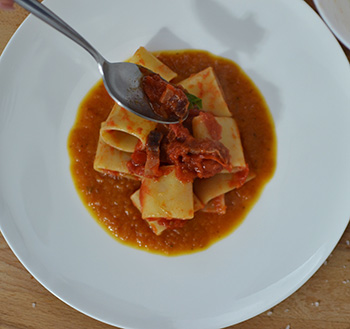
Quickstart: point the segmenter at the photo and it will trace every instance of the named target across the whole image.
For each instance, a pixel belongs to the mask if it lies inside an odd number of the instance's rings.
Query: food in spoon
[[[147,97],[152,107],[156,114],[163,118],[168,119],[172,117],[182,120],[186,118],[189,105],[189,101],[184,90],[179,86],[173,85],[167,82],[161,78],[159,74],[154,73],[154,74],[145,75],[142,80],[142,86],[143,90]]]

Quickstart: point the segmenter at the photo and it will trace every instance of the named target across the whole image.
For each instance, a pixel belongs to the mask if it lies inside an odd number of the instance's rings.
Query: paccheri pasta
[[[177,226],[194,217],[194,195],[201,206],[197,207],[197,211],[208,211],[220,214],[225,213],[225,205],[224,194],[243,185],[248,177],[249,169],[245,160],[238,127],[226,103],[219,83],[211,66],[178,83],[186,90],[202,100],[202,106],[190,108],[189,118],[182,123],[170,125],[159,124],[139,117],[115,104],[106,122],[102,123],[94,168],[103,172],[108,171],[117,175],[120,173],[141,181],[140,193],[133,194],[132,201],[141,213],[142,218],[146,220],[155,234],[159,235],[166,229],[174,226],[170,221],[176,220]],[[154,65],[158,60],[143,47],[136,52],[131,61],[144,66],[149,69],[154,69],[161,73],[166,72],[165,78],[175,77],[176,73],[163,64]],[[120,154],[111,161],[110,156],[116,151]],[[179,153],[177,157],[173,157],[175,153]],[[156,226],[151,224],[157,222]]]
[[[141,46],[129,61],[146,67],[177,86],[196,99],[191,103],[189,117],[179,124],[163,125],[141,118],[109,100],[105,110],[107,118],[98,117],[89,132],[94,133],[95,155],[89,154],[89,174],[90,192],[86,193],[87,181],[80,183],[75,167],[82,152],[74,149],[81,128],[79,119],[72,131],[69,142],[72,161],[73,177],[85,203],[104,225],[122,240],[134,240],[130,243],[147,249],[167,254],[174,254],[203,248],[211,243],[214,237],[210,237],[209,231],[217,231],[217,239],[229,232],[222,229],[222,221],[226,219],[232,225],[225,225],[232,228],[238,220],[232,209],[244,205],[238,217],[242,218],[251,204],[247,200],[256,199],[262,187],[273,172],[275,165],[275,139],[272,122],[265,103],[253,84],[233,63],[200,51],[151,53]],[[110,205],[114,201],[105,196],[113,180],[129,187],[124,189],[117,183],[120,195],[114,198],[119,207],[119,215],[112,215]],[[207,227],[209,216],[217,218],[218,225],[206,230],[202,237],[207,241],[196,246],[198,229],[191,231],[191,227],[202,219],[201,227]],[[225,94],[225,90],[231,90],[226,78],[219,73],[228,68],[237,75],[228,77],[246,85],[246,89],[232,85],[232,95]],[[236,108],[242,103],[241,96],[252,99],[255,106],[246,108],[246,117],[242,116],[243,109],[237,112],[239,117],[234,116]],[[251,136],[246,138],[247,131],[265,140],[250,143]],[[186,62],[191,56],[201,61],[190,67]],[[251,115],[258,108],[260,121],[250,120]],[[257,127],[247,127],[245,122],[241,131],[239,124],[245,121]],[[264,150],[255,150],[256,145],[268,144]],[[235,190],[239,200],[235,206],[232,196]],[[173,236],[183,235],[178,246]],[[262,153],[265,158],[256,160],[256,152]],[[154,237],[144,233],[147,226]],[[250,196],[238,197],[250,190]],[[187,239],[187,247],[183,247],[183,239]],[[181,64],[187,68],[185,75]],[[246,185],[254,187],[252,192]],[[236,94],[236,102],[231,98]],[[116,191],[109,190],[114,196]],[[95,173],[90,172],[92,166]],[[122,230],[115,228],[123,226]],[[158,242],[153,244],[150,240]]]

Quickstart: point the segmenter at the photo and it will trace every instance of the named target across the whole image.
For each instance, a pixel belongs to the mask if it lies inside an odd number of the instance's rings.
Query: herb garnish
[[[200,109],[202,108],[202,99],[194,95],[189,93],[185,93],[188,99],[190,104],[189,105],[189,109],[197,108]]]

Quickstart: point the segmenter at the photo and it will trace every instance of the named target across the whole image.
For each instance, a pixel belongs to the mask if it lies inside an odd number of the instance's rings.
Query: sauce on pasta
[[[101,226],[120,241],[130,246],[165,255],[176,255],[204,250],[217,241],[231,233],[244,219],[257,200],[265,185],[273,175],[276,164],[276,139],[273,121],[262,95],[246,74],[232,61],[216,56],[204,51],[192,50],[188,51],[169,51],[153,53],[165,64],[179,75],[171,83],[176,83],[199,71],[211,66],[214,70],[223,90],[227,104],[239,127],[245,157],[250,169],[257,176],[240,188],[225,195],[227,208],[225,214],[221,215],[199,212],[182,227],[176,227],[165,231],[159,236],[154,234],[130,200],[130,195],[140,187],[140,182],[122,177],[99,173],[92,168],[96,151],[101,123],[106,120],[114,103],[107,93],[101,81],[94,86],[81,103],[74,126],[68,140],[68,147],[71,160],[71,172],[77,190],[85,206]]]

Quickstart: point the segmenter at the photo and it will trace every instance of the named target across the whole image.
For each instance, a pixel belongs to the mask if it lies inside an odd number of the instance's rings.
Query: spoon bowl
[[[149,74],[153,72],[141,66],[131,63],[124,62],[112,63],[105,61],[100,67],[102,74],[105,87],[112,98],[121,106],[133,113],[143,118],[161,123],[170,124],[179,122],[179,120],[173,117],[165,118],[155,113],[144,92],[141,82],[147,70]]]

